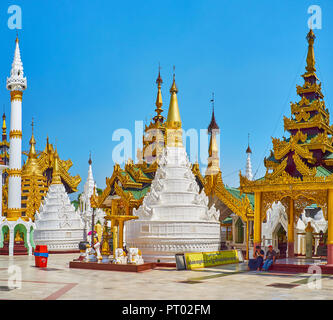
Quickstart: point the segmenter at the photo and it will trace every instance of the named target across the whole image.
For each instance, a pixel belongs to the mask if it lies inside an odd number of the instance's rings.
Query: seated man
[[[271,245],[267,248],[269,248],[266,254],[266,258],[264,263],[263,268],[264,271],[268,271],[269,267],[275,262],[276,256],[276,252]]]
[[[260,269],[262,265],[264,257],[264,253],[265,254],[263,250],[261,250],[260,246],[256,246],[255,251],[254,249],[253,255],[254,259],[250,259],[248,265],[248,270],[255,270],[260,271]]]

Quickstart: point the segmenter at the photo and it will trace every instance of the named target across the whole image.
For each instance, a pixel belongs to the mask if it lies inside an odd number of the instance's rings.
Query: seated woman
[[[261,250],[260,246],[256,246],[255,251],[254,249],[253,255],[254,259],[250,259],[248,263],[248,270],[252,270],[251,271],[255,270],[260,271],[261,268],[263,263],[264,255],[265,254],[263,250]]]

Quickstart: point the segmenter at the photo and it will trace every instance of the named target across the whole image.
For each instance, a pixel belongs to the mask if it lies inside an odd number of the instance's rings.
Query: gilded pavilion
[[[240,191],[248,193],[254,193],[255,202],[254,213],[254,245],[261,245],[261,226],[266,217],[266,212],[273,202],[280,201],[286,209],[288,217],[288,257],[294,257],[294,245],[295,225],[302,211],[311,204],[316,204],[321,208],[325,217],[328,221],[328,239],[327,243],[328,253],[328,264],[333,264],[333,137],[333,127],[329,121],[329,112],[325,104],[320,82],[316,74],[314,47],[315,35],[311,29],[307,35],[308,49],[305,72],[302,76],[305,83],[301,86],[297,85],[297,93],[300,97],[299,101],[291,104],[291,118],[284,117],[284,129],[291,134],[288,138],[272,138],[273,148],[269,157],[264,160],[266,171],[265,176],[253,182],[240,174]]]
[[[149,125],[145,127],[143,139],[143,150],[138,150],[138,163],[128,160],[123,170],[119,164],[115,164],[112,176],[106,179],[106,187],[100,196],[92,196],[91,201],[92,207],[101,208],[107,212],[106,219],[111,220],[111,231],[116,227],[119,235],[118,247],[122,247],[123,241],[123,236],[124,222],[131,219],[135,219],[138,217],[133,216],[133,208],[137,209],[142,204],[143,200],[149,189],[158,167],[158,157],[164,147],[166,140],[166,120],[162,114],[162,101],[161,84],[163,83],[160,72],[156,81],[157,85],[157,93],[155,115]],[[215,206],[221,213],[220,219],[221,221],[233,213],[241,217],[246,224],[247,228],[247,237],[249,237],[249,221],[253,219],[254,214],[253,205],[253,196],[244,194],[241,195],[238,189],[226,187],[223,182],[219,163],[218,148],[216,137],[218,133],[218,127],[213,110],[211,122],[208,128],[208,132],[210,136],[208,165],[207,170],[204,176],[201,174],[198,163],[193,164],[192,171],[201,190],[203,189],[210,200],[209,207],[215,204]],[[180,118],[179,114],[173,114],[174,107],[173,106],[177,101],[177,96],[178,90],[174,79],[172,86],[170,90],[171,95],[168,116],[169,121],[177,122]]]

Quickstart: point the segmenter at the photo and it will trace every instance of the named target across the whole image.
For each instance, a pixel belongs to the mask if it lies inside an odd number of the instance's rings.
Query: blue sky
[[[44,148],[47,134],[53,144],[56,140],[61,159],[71,159],[74,164],[70,173],[80,175],[83,179],[78,189],[82,190],[87,174],[89,151],[92,150],[94,175],[99,187],[105,188],[105,177],[111,176],[113,170],[112,151],[118,142],[112,142],[112,133],[119,128],[134,130],[134,120],[149,120],[154,115],[156,92],[156,81],[159,61],[162,68],[161,73],[164,83],[162,89],[166,117],[169,100],[169,90],[172,79],[172,66],[176,65],[176,80],[179,91],[178,100],[184,129],[206,129],[211,117],[210,94],[215,91],[215,115],[221,130],[221,167],[225,183],[236,187],[239,183],[238,170],[244,170],[246,159],[247,135],[251,135],[253,172],[257,172],[256,178],[264,174],[263,157],[268,156],[271,145],[271,136],[280,137],[284,134],[282,115],[290,115],[289,101],[297,101],[295,85],[304,83],[300,76],[304,71],[307,46],[305,38],[307,32],[308,6],[315,4],[322,8],[322,30],[316,30],[315,50],[318,75],[323,84],[323,90],[327,107],[331,111],[333,80],[333,1],[280,0],[232,1],[213,0],[151,1],[64,0],[60,1],[43,0],[25,1],[16,0],[0,2],[0,34],[2,46],[0,52],[0,105],[4,105],[8,116],[10,109],[10,99],[5,84],[12,63],[16,30],[7,28],[8,6],[14,4],[21,6],[23,15],[23,28],[19,31],[21,54],[29,86],[23,97],[23,150],[27,150],[31,131],[31,117],[35,118],[35,134],[39,151]]]

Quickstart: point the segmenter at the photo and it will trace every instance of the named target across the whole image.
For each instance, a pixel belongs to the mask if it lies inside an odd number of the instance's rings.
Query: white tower
[[[248,147],[246,151],[247,155],[246,170],[246,176],[248,180],[252,180],[253,178],[252,170],[251,159],[251,153],[252,153],[251,149],[249,145],[249,143],[248,142]]]
[[[92,224],[92,218],[93,210],[91,207],[90,199],[94,192],[97,196],[97,186],[94,180],[92,169],[92,161],[90,155],[88,163],[89,164],[88,175],[86,182],[84,186],[84,190],[80,197],[79,209],[80,215],[84,223],[84,240],[87,240],[87,233],[91,232]],[[98,221],[102,226],[104,223],[104,218],[106,214],[103,210],[99,208],[95,210],[94,222],[95,226]]]
[[[16,38],[16,46],[10,76],[7,80],[7,89],[10,90],[11,98],[10,136],[10,154],[8,176],[9,174],[8,191],[8,209],[7,220],[17,220],[21,215],[21,176],[22,132],[22,98],[23,92],[27,87],[27,82],[23,72],[23,66],[20,55],[19,42],[18,38]]]

